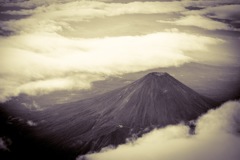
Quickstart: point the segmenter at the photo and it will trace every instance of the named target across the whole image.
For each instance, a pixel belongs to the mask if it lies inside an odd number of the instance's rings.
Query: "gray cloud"
[[[31,120],[29,120],[25,123],[28,123],[26,124],[32,127],[34,127],[38,125],[37,123]]]
[[[9,148],[8,148],[11,143],[11,140],[5,137],[0,137],[0,152],[1,150],[8,151],[9,151]]]
[[[234,4],[228,5],[230,4],[225,5],[226,1],[216,1],[209,3],[206,2],[208,1],[184,1],[183,3],[187,8],[187,6],[196,7],[200,7],[200,9],[184,11],[182,13],[184,16],[179,19],[173,21],[171,20],[167,21],[159,20],[158,22],[178,25],[185,26],[193,26],[205,29],[212,30],[228,30],[239,31],[239,29],[234,27],[231,23],[238,22],[240,18],[239,14],[240,6],[239,4]]]
[[[185,10],[184,6],[179,2],[150,2],[152,1],[145,2],[141,2],[137,1],[128,3],[107,3],[99,1],[70,1],[67,3],[50,3],[47,5],[36,5],[36,8],[32,9],[28,9],[16,10],[14,11],[10,10],[3,12],[8,14],[29,15],[43,13],[47,10],[49,12],[44,14],[48,14],[51,18],[51,16],[60,17],[65,16],[67,17],[72,15],[80,17],[81,16],[87,18],[92,17],[113,16],[125,14],[137,14],[141,13],[141,14],[164,13],[177,12]],[[24,4],[20,3],[19,5],[20,7]],[[31,3],[31,1],[26,1],[27,3]],[[165,7],[167,5],[170,7]],[[53,12],[52,14],[50,13]],[[57,13],[59,14],[54,14]]]
[[[185,10],[184,6],[180,4],[180,2],[173,3],[169,2],[142,2],[120,3],[107,3],[96,1],[73,1],[66,3],[51,3],[47,5],[40,6],[32,9],[8,10],[1,13],[13,15],[29,15],[30,17],[18,20],[1,21],[0,26],[3,30],[10,31],[17,33],[29,32],[38,31],[50,31],[48,32],[57,31],[62,31],[63,29],[70,30],[74,29],[70,26],[77,22],[84,22],[92,20],[95,18],[100,18],[131,14],[153,14],[179,12]],[[27,1],[26,3],[31,3],[31,1]]]
[[[165,128],[161,129],[155,130],[149,133],[138,139],[134,142],[127,144],[122,145],[115,149],[105,149],[103,152],[91,154],[86,156],[87,159],[92,160],[113,160],[111,159],[120,160],[147,160],[157,160],[161,159],[168,160],[193,160],[224,160],[229,159],[234,160],[238,160],[240,157],[239,149],[240,145],[240,137],[239,133],[240,119],[240,102],[227,102],[218,109],[209,111],[209,112],[201,117],[197,122],[196,135],[189,135],[188,132],[189,128],[181,124],[173,126],[169,126]],[[77,158],[81,160],[81,157]]]
[[[240,8],[240,5],[238,4],[233,4],[229,5],[222,5],[210,6],[205,8],[201,10],[197,10],[184,12],[182,13],[188,16],[203,16],[208,18],[212,20],[212,22],[209,21],[209,25],[212,25],[214,21],[215,22],[215,26],[218,22],[220,26],[223,26],[223,22],[224,23],[228,26],[230,26],[232,27],[226,27],[230,30],[234,30],[234,26],[232,26],[231,25],[232,23],[237,22],[240,20],[239,12]],[[216,27],[218,30],[217,26]],[[224,29],[223,27],[222,29]]]

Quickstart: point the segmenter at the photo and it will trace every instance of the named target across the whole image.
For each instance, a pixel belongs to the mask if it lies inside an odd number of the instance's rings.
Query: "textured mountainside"
[[[171,124],[175,124],[184,121],[195,119],[209,109],[215,107],[215,104],[208,99],[200,95],[177,80],[168,74],[166,73],[150,73],[142,78],[122,88],[88,99],[72,103],[54,107],[41,112],[40,119],[45,120],[38,125],[38,129],[42,136],[49,138],[52,143],[57,144],[64,148],[77,149],[81,154],[91,151],[101,150],[100,149],[109,145],[117,145],[125,142],[126,139],[134,135],[139,137],[142,133],[147,132],[156,127],[162,127]]]

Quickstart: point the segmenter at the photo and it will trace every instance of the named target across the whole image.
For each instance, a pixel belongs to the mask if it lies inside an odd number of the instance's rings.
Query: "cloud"
[[[111,149],[103,151],[99,153],[88,154],[85,158],[91,160],[113,160],[111,159],[120,160],[157,160],[161,159],[168,160],[203,160],[201,159],[210,160],[224,160],[229,159],[234,160],[238,160],[240,157],[239,149],[240,145],[240,137],[239,133],[240,125],[240,103],[236,101],[234,102],[228,102],[224,104],[218,109],[209,111],[208,113],[199,118],[196,124],[196,135],[189,135],[188,130],[190,129],[186,126],[181,124],[173,126],[169,126],[165,128],[161,129],[155,130],[149,133],[138,139],[134,142],[122,145],[121,145],[115,149]],[[84,157],[78,157],[79,160]]]
[[[231,24],[235,22],[238,22],[240,18],[239,14],[240,6],[239,4],[233,4],[229,2],[231,4],[226,4],[226,1],[210,1],[212,2],[204,1],[184,1],[183,4],[186,7],[200,7],[201,9],[194,10],[190,10],[181,12],[184,16],[179,19],[166,21],[160,20],[158,22],[178,25],[185,26],[192,26],[199,27],[204,29],[213,30],[232,30],[237,31],[239,30],[232,25]]]
[[[25,2],[13,3],[14,6],[22,7],[22,5],[27,6],[22,3],[31,3],[29,4],[36,3],[34,6],[26,9],[8,10],[0,12],[5,15],[15,15],[28,16],[19,20],[11,19],[7,21],[0,21],[0,27],[4,32],[9,31],[13,34],[17,34],[37,32],[65,32],[63,33],[71,32],[75,30],[75,32],[81,32],[79,25],[83,25],[81,23],[85,23],[98,19],[102,19],[107,17],[111,17],[123,15],[144,14],[151,15],[149,14],[170,13],[176,13],[185,10],[184,6],[179,2],[174,3],[168,2],[141,2],[119,3],[109,3],[98,1],[67,1],[61,2],[51,1],[47,2],[43,1],[23,1]],[[9,5],[12,3],[7,3],[4,5]],[[46,3],[44,5],[41,3]]]
[[[12,5],[20,7],[27,6],[33,6],[26,9],[12,10],[8,10],[1,13],[15,15],[31,15],[26,19],[7,21],[2,21],[1,28],[12,31],[19,32],[36,30],[45,28],[52,28],[48,25],[54,23],[56,24],[51,26],[59,26],[54,29],[60,30],[65,27],[71,29],[71,23],[91,20],[95,18],[102,18],[112,16],[126,15],[133,14],[156,14],[163,13],[167,14],[174,13],[188,15],[188,16],[182,19],[178,20],[175,24],[182,25],[188,25],[193,24],[197,21],[191,18],[196,17],[197,19],[207,25],[212,26],[208,28],[198,23],[197,27],[205,27],[205,29],[231,29],[223,23],[215,21],[207,18],[239,20],[239,16],[238,11],[240,8],[239,2],[235,1],[188,1],[158,2],[155,1],[151,2],[147,1],[143,2],[138,1],[125,3],[104,2],[100,1],[76,1],[66,0],[58,1],[54,0],[48,1],[40,1],[36,0],[34,1],[28,1],[13,3],[3,3],[6,5]],[[198,10],[192,10],[190,11],[184,8],[188,6],[202,7],[204,9]],[[29,27],[25,28],[26,23]],[[218,28],[217,25],[221,25]],[[174,23],[174,20],[171,22]]]
[[[184,55],[184,51],[197,51],[202,52],[207,51],[208,46],[221,43],[218,39],[208,37],[200,36],[177,32],[161,32],[140,36],[131,36],[113,37],[85,39],[81,38],[68,38],[52,33],[45,33],[25,34],[7,37],[2,37],[0,40],[1,53],[0,74],[1,78],[0,83],[1,99],[3,100],[10,96],[17,95],[20,93],[25,93],[33,95],[42,94],[58,90],[66,90],[89,89],[92,82],[105,79],[108,75],[113,76],[128,73],[136,72],[161,67],[177,66],[194,60],[189,57]]]
[[[227,24],[220,22],[212,20],[212,19],[197,15],[191,15],[182,18],[175,21],[163,21],[159,20],[158,22],[164,23],[168,23],[177,25],[188,26],[193,26],[205,29],[212,30],[231,30],[231,29]]]
[[[189,11],[183,13],[186,15],[199,15],[206,16],[206,17],[219,19],[226,20],[231,20],[236,21],[240,19],[239,13],[240,7],[240,5],[238,4],[233,4],[229,5],[222,5],[210,6],[205,8],[201,10]]]
[[[206,8],[207,15],[208,13],[211,17],[216,18],[224,19],[239,20],[240,18],[239,12],[240,8],[240,5],[225,5],[221,6],[218,6],[207,9]]]
[[[65,3],[73,1],[74,0],[43,0],[45,1],[39,0],[30,0],[32,1],[26,0],[4,0],[4,3],[2,3],[3,6],[8,7],[17,7],[28,8],[32,9],[30,8],[35,8],[41,6],[46,6],[56,3]]]
[[[114,16],[126,14],[147,14],[162,13],[166,13],[177,12],[185,10],[184,6],[179,2],[172,3],[170,2],[150,2],[152,1],[140,2],[138,1],[126,3],[107,3],[99,1],[68,1],[68,3],[47,3],[47,5],[35,5],[36,8],[30,9],[13,10],[9,10],[2,13],[17,15],[38,15],[36,14],[48,15],[47,17],[55,18],[60,17],[68,17],[72,16],[82,18],[102,17],[107,16]],[[25,6],[21,3],[14,3],[15,5],[19,5],[20,8]],[[32,3],[32,1],[25,1],[25,3]],[[41,3],[45,3],[42,0]]]
[[[172,24],[184,26],[194,26],[210,30],[228,30],[239,31],[238,27],[237,27],[233,24],[238,23],[238,22],[240,18],[239,13],[240,8],[240,4],[239,1],[233,0],[232,1],[224,0],[209,1],[203,0],[196,1],[188,0],[184,0],[186,1],[182,1],[182,5],[188,8],[196,7],[197,9],[183,11],[180,13],[184,16],[179,19],[174,20],[166,21],[159,20],[159,22]]]
[[[239,4],[239,1],[237,0],[182,0],[183,3],[186,4],[190,5],[195,6],[195,5],[205,7],[211,7],[220,5],[233,4]]]
[[[29,16],[16,20],[1,21],[0,26],[1,30],[11,32],[10,36],[0,37],[0,101],[4,101],[12,96],[16,96],[21,93],[33,95],[46,94],[52,91],[90,89],[93,82],[106,79],[109,76],[117,76],[123,74],[147,70],[160,67],[178,66],[188,62],[197,61],[192,57],[197,57],[198,61],[211,59],[216,61],[216,55],[223,61],[227,61],[225,57],[219,55],[213,48],[219,44],[223,44],[223,40],[197,34],[181,33],[179,29],[174,29],[168,28],[164,31],[159,33],[155,18],[152,21],[153,24],[143,26],[149,28],[155,26],[151,32],[146,33],[141,30],[141,25],[146,25],[145,21],[148,17],[143,18],[140,24],[136,22],[136,26],[140,26],[136,36],[103,37],[102,35],[97,38],[87,38],[79,37],[82,33],[98,35],[97,30],[114,30],[114,33],[122,33],[121,26],[116,28],[116,24],[100,25],[107,28],[102,28],[97,25],[93,27],[87,27],[90,25],[100,24],[101,20],[111,17],[122,15],[126,16],[136,14],[174,14],[186,13],[186,17],[175,22],[182,25],[189,25],[193,19],[199,18],[194,23],[195,26],[200,26],[203,22],[205,28],[211,29],[218,28],[225,28],[224,24],[219,22],[213,21],[203,16],[194,15],[189,16],[185,8],[186,5],[182,2],[138,2],[120,3],[96,1],[71,1],[67,0],[59,1],[44,1],[35,0],[31,1],[16,1],[13,3],[4,3],[5,6],[14,6],[26,8],[24,9],[3,11],[9,14],[30,15]],[[129,29],[128,25],[129,18],[118,19],[124,26]],[[189,53],[199,54],[197,56],[193,56]],[[134,17],[131,17],[130,21],[134,21]],[[135,29],[135,22],[131,27]],[[72,37],[68,35],[79,35]]]
[[[136,14],[147,14],[170,13],[174,13],[179,12],[185,10],[184,6],[179,2],[174,3],[168,2],[141,2],[119,3],[108,3],[97,1],[67,1],[64,3],[52,1],[48,3],[41,1],[31,2],[33,1],[24,1],[24,3],[46,3],[46,5],[35,4],[35,7],[27,9],[11,10],[7,10],[1,13],[5,14],[16,15],[28,15],[29,17],[18,20],[1,21],[0,26],[3,30],[12,32],[17,33],[26,33],[47,31],[48,32],[61,32],[64,30],[65,32],[74,30],[75,25],[82,25],[76,23],[92,21],[96,18],[102,19],[103,18],[123,15]],[[20,3],[14,3],[14,5],[24,5]]]
[[[37,123],[31,120],[29,120],[25,123],[28,123],[26,124],[32,127],[34,127],[38,125]]]
[[[9,147],[8,149],[9,145],[11,145],[11,143],[12,143],[10,139],[5,137],[0,137],[0,152],[1,150],[8,151],[9,151]]]

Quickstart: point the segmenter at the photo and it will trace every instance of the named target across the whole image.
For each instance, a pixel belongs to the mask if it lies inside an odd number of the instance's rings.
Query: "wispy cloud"
[[[223,3],[222,5],[219,5],[219,1],[214,2],[214,3],[207,6],[208,3],[204,1],[200,1],[202,5],[199,5],[198,1],[194,2],[190,1],[189,3],[187,0],[187,4],[185,1],[185,6],[199,7],[202,9],[190,10],[181,12],[183,16],[184,17],[178,18],[180,19],[166,21],[160,20],[158,22],[178,25],[185,26],[193,26],[209,30],[232,30],[237,32],[238,28],[236,28],[232,25],[231,24],[235,22],[238,22],[240,18],[239,14],[240,6],[239,4],[231,4],[231,5]]]
[[[227,5],[221,5],[209,6],[205,8],[204,9],[191,11],[183,12],[184,15],[186,15],[186,18],[193,16],[198,16],[205,17],[205,20],[203,21],[203,20],[198,18],[201,22],[202,20],[204,25],[197,25],[200,27],[207,28],[203,26],[205,25],[209,25],[212,26],[208,29],[215,29],[234,30],[239,29],[232,25],[234,22],[238,22],[240,18],[239,14],[240,6],[239,4],[229,4]],[[177,23],[185,25],[187,24],[191,25],[190,23],[186,23],[186,20],[184,21],[185,23],[181,23],[181,19],[180,22],[175,22]],[[198,20],[191,20],[193,21],[191,22],[199,24],[196,21]],[[217,25],[218,23],[219,27]],[[225,23],[225,27],[224,25]]]
[[[160,20],[157,22],[164,23],[168,23],[177,25],[188,26],[193,26],[210,30],[229,30],[233,29],[231,28],[226,24],[221,22],[215,21],[209,18],[203,16],[195,15],[189,15],[191,16],[186,16],[182,18],[175,21],[164,21]]]

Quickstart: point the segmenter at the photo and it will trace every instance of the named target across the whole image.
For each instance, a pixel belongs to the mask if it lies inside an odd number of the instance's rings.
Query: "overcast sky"
[[[124,74],[147,70],[160,67],[179,66],[191,62],[195,62],[214,65],[239,66],[239,45],[231,45],[240,42],[240,2],[236,0],[219,0],[211,1],[205,0],[193,1],[189,0],[177,1],[170,0],[160,1],[145,1],[121,0],[113,1],[109,0],[89,1],[57,0],[32,0],[28,1],[22,0],[1,0],[0,27],[0,100],[4,102],[7,98],[23,93],[32,95],[45,94],[54,91],[87,89],[91,88],[92,82],[103,80],[110,76],[120,76]]]

